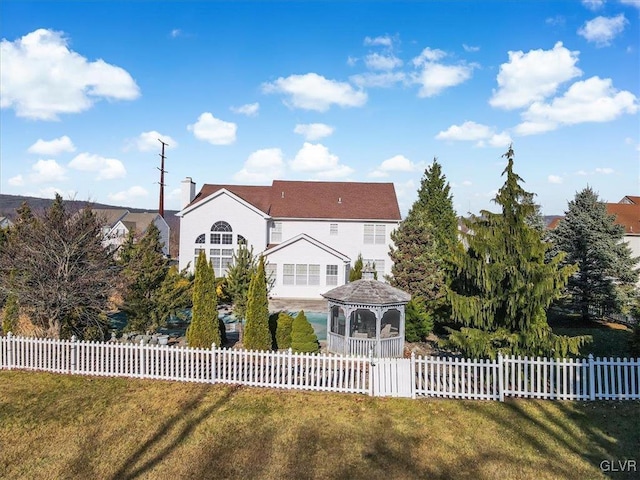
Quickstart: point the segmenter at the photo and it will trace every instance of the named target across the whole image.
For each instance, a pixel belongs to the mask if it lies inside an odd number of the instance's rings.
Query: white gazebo
[[[355,355],[368,355],[372,352],[375,357],[402,357],[404,352],[405,316],[405,307],[411,297],[408,293],[382,282],[373,279],[369,272],[363,271],[363,279],[352,282],[333,289],[321,295],[328,300],[327,333],[327,348],[330,352]]]

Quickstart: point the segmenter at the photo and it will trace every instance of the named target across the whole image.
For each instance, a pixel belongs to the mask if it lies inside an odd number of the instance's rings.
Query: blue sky
[[[36,2],[4,0],[0,5],[0,193],[50,197],[59,192],[63,197],[153,209],[158,205],[160,137],[167,142],[165,208],[178,210],[180,181],[190,175],[199,189],[203,183],[269,184],[273,179],[394,182],[403,213],[413,204],[425,167],[437,157],[450,184],[458,214],[494,208],[490,200],[502,184],[503,154],[513,141],[516,171],[525,181],[525,188],[535,193],[545,215],[561,214],[576,192],[589,185],[605,200],[616,202],[626,195],[639,195],[640,0],[365,2],[144,2]]]

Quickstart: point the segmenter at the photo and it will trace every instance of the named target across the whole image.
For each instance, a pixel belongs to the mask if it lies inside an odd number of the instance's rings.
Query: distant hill
[[[54,199],[49,199],[16,195],[0,194],[0,217],[4,216],[12,220],[16,217],[16,211],[24,202],[28,202],[33,212],[41,212],[48,209]],[[140,213],[148,212],[157,213],[157,209],[145,209],[122,206],[117,206],[80,200],[70,200],[64,199],[66,207],[73,210],[79,210],[90,204],[92,208],[109,209],[125,209],[131,212]],[[179,238],[180,224],[179,217],[175,216],[178,210],[165,210],[164,218],[170,228],[171,234],[171,252],[172,256],[177,256],[177,243]]]

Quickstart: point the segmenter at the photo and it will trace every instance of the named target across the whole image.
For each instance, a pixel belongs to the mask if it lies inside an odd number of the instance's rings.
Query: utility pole
[[[160,156],[161,158],[161,167],[159,168],[160,172],[160,181],[159,186],[160,184],[159,201],[159,215],[164,218],[164,189],[165,185],[164,180],[164,174],[167,173],[164,169],[164,164],[166,156],[165,155],[165,146],[169,144],[164,142],[160,139],[157,140],[162,144],[162,148]]]

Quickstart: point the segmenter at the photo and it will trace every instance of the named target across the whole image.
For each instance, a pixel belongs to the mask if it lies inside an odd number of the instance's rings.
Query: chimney
[[[191,177],[186,177],[181,183],[181,208],[185,208],[189,204],[192,202],[195,196],[195,184]]]

